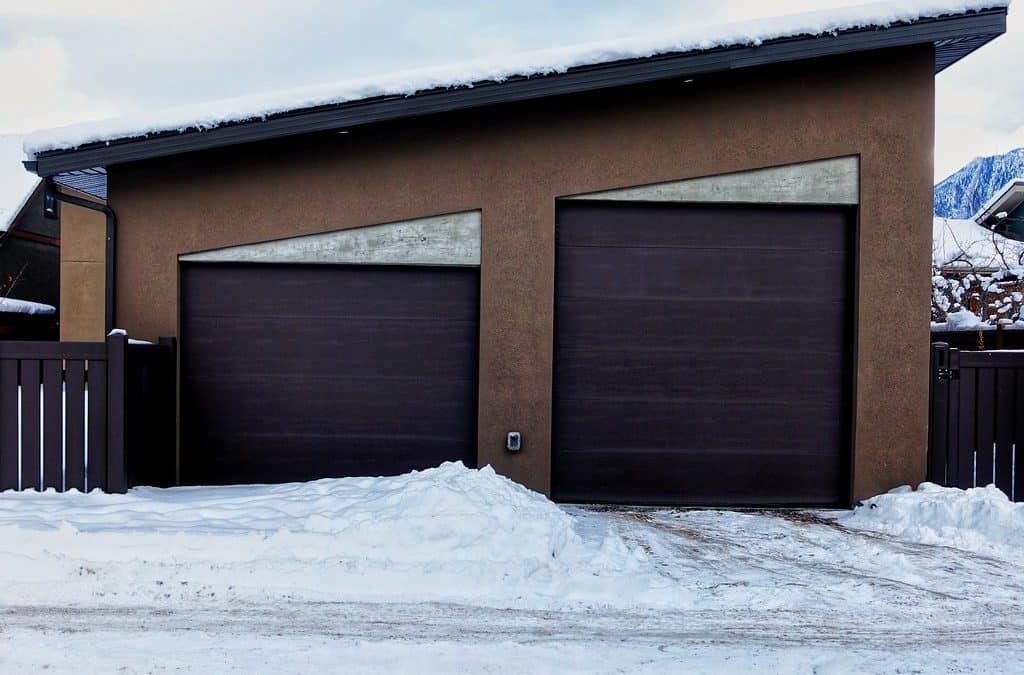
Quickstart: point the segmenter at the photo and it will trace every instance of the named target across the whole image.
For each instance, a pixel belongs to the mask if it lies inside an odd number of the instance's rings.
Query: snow
[[[56,308],[50,305],[36,302],[6,297],[0,297],[0,313],[14,313],[38,315],[45,315],[56,313]]]
[[[939,268],[961,266],[966,270],[974,269],[1003,269],[1009,272],[1014,272],[1023,269],[1024,243],[1009,239],[978,224],[973,220],[963,220],[935,217],[933,221],[933,248],[932,261],[934,266]]]
[[[40,179],[25,169],[21,162],[23,158],[23,137],[15,135],[0,135],[0,233],[7,231],[26,203],[38,184]]]
[[[49,601],[55,586],[84,565],[116,568],[117,574],[89,576],[61,592],[63,602],[151,600],[168,592],[188,600],[200,585],[232,598],[264,599],[283,596],[313,600],[383,600],[399,593],[408,600],[516,603],[526,595],[531,606],[559,605],[569,599],[615,603],[628,588],[632,597],[662,603],[684,600],[641,564],[645,556],[612,536],[585,543],[573,530],[573,519],[551,502],[487,468],[474,472],[451,462],[437,468],[392,478],[327,479],[307,484],[135,490],[126,495],[6,493],[0,497],[0,539],[17,544],[7,548],[0,542],[0,576],[29,556],[41,562],[21,584],[0,587],[0,603],[21,600]],[[77,558],[49,558],[47,550],[79,550]]]
[[[7,672],[127,672],[277,672],[336,671],[340,662],[353,672],[821,672],[1011,672],[1024,659],[1024,578],[1021,509],[993,489],[963,491],[924,486],[879,496],[853,511],[747,511],[561,507],[491,471],[447,465],[399,477],[331,479],[302,484],[158,489],[137,488],[124,495],[5,492],[0,498],[0,659]]]
[[[503,81],[515,76],[537,76],[563,72],[576,66],[602,64],[619,60],[734,46],[755,46],[771,39],[800,36],[824,36],[843,30],[888,26],[892,24],[1009,5],[1005,0],[904,0],[817,11],[801,14],[720,25],[689,25],[652,35],[598,43],[592,43],[432,68],[411,70],[380,77],[369,77],[135,114],[111,120],[69,126],[29,134],[23,147],[29,158],[46,151],[74,148],[84,144],[142,137],[161,132],[208,130],[228,123],[254,120],[289,111],[392,95],[407,97],[430,89],[468,87],[480,82]]]
[[[943,487],[930,483],[922,483],[915,491],[905,486],[870,499],[838,520],[845,526],[885,533],[909,541],[953,547],[967,551],[989,555],[995,552],[1006,558],[1024,560],[1024,503],[1012,503],[1006,494],[993,485],[965,490]]]

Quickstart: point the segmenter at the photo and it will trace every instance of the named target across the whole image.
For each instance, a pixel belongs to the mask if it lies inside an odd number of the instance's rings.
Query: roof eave
[[[689,77],[750,67],[927,43],[936,44],[936,73],[942,70],[1006,31],[1006,7],[989,10],[929,19],[882,28],[858,29],[827,36],[803,36],[769,41],[757,46],[744,46],[657,56],[574,68],[563,73],[476,84],[471,87],[432,90],[409,96],[389,96],[279,114],[263,120],[228,124],[204,131],[168,132],[147,137],[92,144],[73,149],[40,153],[29,168],[44,177],[68,171],[113,165],[232,145],[359,126],[374,123],[609,88]]]

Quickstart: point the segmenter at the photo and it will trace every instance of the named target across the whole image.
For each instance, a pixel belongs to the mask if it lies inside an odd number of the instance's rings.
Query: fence
[[[944,485],[967,488],[993,483],[1016,501],[1024,501],[1024,352],[1006,351],[961,351],[941,342],[931,345],[931,390],[928,473],[930,481]]]
[[[0,342],[0,490],[23,489],[89,490],[97,488],[110,492],[124,492],[130,484],[173,484],[175,433],[174,417],[175,347],[174,338],[163,338],[159,345],[129,344],[125,335],[114,334],[103,343]]]

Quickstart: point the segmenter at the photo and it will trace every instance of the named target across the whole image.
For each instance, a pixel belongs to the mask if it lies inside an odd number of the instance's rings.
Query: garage
[[[476,465],[479,271],[474,267],[186,262],[180,265],[181,405],[182,424],[181,479],[187,484],[272,483],[358,475],[390,475],[433,466],[450,459]]]
[[[560,202],[557,215],[553,453],[553,495],[564,501],[665,504],[841,504],[849,501],[852,291],[854,210],[834,207],[584,201]]]

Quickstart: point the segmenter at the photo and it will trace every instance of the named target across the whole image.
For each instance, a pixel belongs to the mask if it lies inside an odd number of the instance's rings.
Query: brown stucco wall
[[[118,324],[143,339],[177,331],[177,255],[206,249],[469,209],[482,209],[479,460],[545,493],[550,485],[551,390],[555,201],[557,196],[853,154],[860,155],[862,172],[858,243],[853,499],[900,484],[922,480],[925,474],[929,268],[933,130],[933,55],[930,47],[769,69],[750,70],[716,78],[514,106],[509,108],[370,128],[111,168],[108,200],[119,215]],[[524,432],[524,451],[517,455],[503,453],[504,432],[513,428]]]
[[[105,260],[106,218],[104,213],[63,202],[60,207],[61,248],[60,253],[60,340],[65,341],[102,341],[105,336]],[[102,202],[75,190],[61,188],[62,192],[98,203]]]

